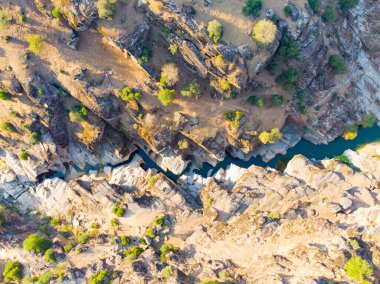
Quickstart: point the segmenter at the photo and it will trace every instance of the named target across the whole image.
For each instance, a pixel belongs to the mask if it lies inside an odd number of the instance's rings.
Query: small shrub
[[[323,21],[326,23],[332,23],[337,21],[338,20],[338,16],[337,12],[334,8],[330,7],[327,7],[324,12],[322,16]]]
[[[259,17],[261,12],[261,10],[263,5],[262,0],[247,0],[247,1],[243,8],[242,9],[243,14],[247,16]]]
[[[44,39],[42,36],[38,35],[31,35],[26,38],[26,39],[29,44],[29,50],[36,54],[40,54],[42,52],[44,45]]]
[[[352,140],[356,138],[357,136],[358,127],[356,125],[352,124],[353,125],[348,125],[345,129],[342,136],[346,140]]]
[[[46,261],[52,263],[56,262],[56,257],[55,253],[53,249],[50,249],[46,250],[46,251],[44,255],[46,260]]]
[[[105,284],[110,283],[110,281],[111,273],[105,270],[100,270],[95,273],[95,274],[91,276],[90,281],[91,284]]]
[[[67,253],[69,253],[74,247],[74,246],[73,242],[69,241],[64,247],[64,251]]]
[[[172,268],[169,266],[166,267],[161,270],[162,277],[165,279],[169,279],[172,275],[173,274],[172,272]]]
[[[278,76],[276,78],[276,83],[277,83],[282,85],[284,90],[290,93],[294,92],[295,90],[295,85],[298,80],[298,73],[296,69],[291,67],[287,70],[283,72]]]
[[[51,219],[50,224],[51,226],[56,227],[60,226],[63,222],[62,218],[58,217],[54,217],[56,218]]]
[[[7,14],[4,10],[0,10],[0,31],[6,29],[10,24],[10,19],[9,19]]]
[[[159,100],[163,106],[168,106],[172,103],[176,96],[175,90],[172,90],[164,88],[159,92],[158,97]]]
[[[3,37],[4,41],[9,42],[11,40],[11,36],[7,35],[4,35]]]
[[[28,151],[22,151],[19,155],[20,160],[26,161],[27,160],[28,160],[30,156],[29,155]]]
[[[75,251],[77,253],[75,254],[80,254],[84,252],[84,249],[81,247],[77,247]]]
[[[274,40],[276,36],[277,28],[275,24],[272,21],[268,20],[261,20],[254,26],[253,31],[253,38],[260,44],[265,46],[271,44]]]
[[[18,20],[22,23],[25,23],[26,21],[26,16],[24,14],[20,14],[18,19],[20,19]]]
[[[179,140],[177,144],[178,144],[179,149],[183,150],[188,149],[189,145],[188,141],[185,139],[181,139],[183,140]]]
[[[120,226],[120,222],[117,218],[113,218],[110,222],[111,227],[114,228],[118,228],[119,224]]]
[[[0,90],[0,100],[2,101],[6,100],[10,100],[11,99],[11,95],[10,93],[3,90]]]
[[[112,213],[116,215],[118,217],[123,217],[125,213],[125,208],[122,206],[118,204],[116,204],[112,209]]]
[[[125,256],[126,262],[129,263],[133,262],[135,260],[142,254],[143,250],[143,249],[138,246],[135,246],[131,248],[123,252],[123,253]]]
[[[90,237],[91,236],[87,233],[84,233],[80,234],[77,238],[77,242],[80,244],[85,244],[89,241]]]
[[[219,55],[215,57],[215,62],[217,66],[219,66],[223,67],[225,65],[225,61],[222,55],[220,53]]]
[[[265,103],[265,101],[263,97],[257,96],[251,96],[248,98],[248,102],[252,105],[254,105],[260,108],[264,107]]]
[[[44,237],[37,234],[31,234],[24,240],[23,245],[24,249],[30,252],[44,253],[46,251],[50,248],[52,244],[50,240]]]
[[[351,9],[355,7],[356,7],[359,2],[359,0],[340,0],[340,5],[343,10],[346,10]]]
[[[99,229],[100,228],[100,224],[97,222],[93,222],[92,224],[91,222],[90,228],[95,229]]]
[[[376,116],[372,113],[367,113],[369,114],[365,114],[363,117],[362,123],[361,123],[364,128],[370,128],[374,126],[377,121],[377,120]]]
[[[99,18],[101,19],[112,20],[114,13],[115,13],[118,1],[119,0],[98,0],[97,4],[96,5],[98,10]]]
[[[347,275],[354,279],[354,280],[358,282],[363,281],[367,279],[373,275],[373,269],[370,263],[366,260],[364,260],[361,256],[357,256],[355,257],[351,257],[347,262],[344,268]]]
[[[181,92],[182,95],[188,97],[193,97],[197,98],[200,97],[201,93],[201,87],[199,83],[198,83],[196,79],[195,79],[188,84],[187,84]]]
[[[0,125],[0,129],[7,132],[11,133],[15,133],[16,131],[16,129],[12,123],[8,122],[2,122]]]
[[[74,105],[69,113],[70,121],[73,122],[79,122],[86,121],[88,117],[88,111],[84,106],[80,105]]]
[[[290,6],[288,5],[287,4],[284,8],[284,11],[285,15],[290,16],[292,12],[292,10]]]
[[[346,72],[347,70],[347,68],[344,62],[344,60],[342,56],[338,54],[334,54],[329,56],[329,61],[328,59],[329,64],[333,70],[334,73],[337,74],[342,74]]]
[[[23,274],[23,267],[21,263],[17,261],[11,261],[6,263],[3,273],[4,279],[7,281],[21,281]]]
[[[223,33],[223,29],[222,25],[219,21],[215,20],[209,21],[207,30],[208,31],[209,37],[213,39],[214,43],[218,43],[221,38]]]
[[[129,87],[126,87],[122,89],[121,94],[120,96],[122,100],[126,102],[140,100],[141,98],[141,93],[137,90],[133,88]]]
[[[220,87],[223,91],[227,91],[231,90],[231,86],[229,82],[225,80],[221,80],[220,83]]]
[[[276,58],[281,59],[288,59],[295,58],[299,55],[301,47],[300,47],[299,43],[295,40],[287,33],[281,38],[279,49],[278,47],[278,49],[276,53]]]
[[[241,119],[243,117],[244,113],[240,111],[229,111],[223,115],[223,119],[229,121],[231,126],[237,129],[240,125]]]
[[[171,43],[168,49],[171,54],[174,55],[178,52],[178,45],[174,43]]]
[[[267,68],[268,72],[272,75],[274,75],[278,74],[281,70],[281,68],[279,64],[273,61],[273,62],[270,63]]]
[[[54,274],[52,272],[48,271],[40,275],[39,279],[38,277],[38,282],[36,283],[41,284],[48,284],[50,281],[54,276]]]
[[[41,140],[41,136],[39,132],[32,132],[29,137],[30,139],[30,145],[34,145]]]
[[[308,3],[311,8],[315,14],[319,13],[321,8],[321,1],[319,0],[308,0]]]
[[[178,82],[179,78],[179,71],[177,67],[174,63],[168,63],[164,65],[161,70],[161,77],[160,81],[162,86],[173,86]]]
[[[151,238],[151,239],[155,238],[155,234],[153,229],[152,227],[148,227],[145,232],[145,235]]]
[[[128,236],[120,236],[120,240],[122,245],[125,246],[126,246],[130,245],[131,241],[131,238]]]
[[[348,241],[353,250],[357,250],[361,248],[361,246],[360,246],[358,241],[357,240],[353,238],[349,238]]]
[[[262,132],[259,136],[260,141],[264,144],[274,144],[278,142],[282,137],[282,133],[280,132],[278,128],[274,128],[269,132],[265,132],[267,131]]]
[[[285,101],[284,97],[280,95],[273,95],[271,98],[271,102],[272,106],[278,107],[276,106],[281,106]]]
[[[141,57],[139,58],[138,63],[138,64],[142,65],[140,64],[148,63],[152,56],[152,50],[148,48],[144,47],[142,53]]]
[[[163,215],[161,216],[159,216],[154,219],[154,224],[157,225],[162,226],[160,227],[164,226],[165,220],[165,216]]]
[[[145,239],[144,238],[140,238],[139,243],[142,245],[147,245],[147,243]]]
[[[166,243],[168,244],[163,244],[159,250],[160,252],[160,256],[161,262],[165,263],[167,262],[166,255],[170,252],[176,252],[180,249],[179,248],[174,246],[175,245],[170,244]]]
[[[60,18],[61,14],[61,12],[59,7],[55,7],[52,11],[51,13],[53,18]]]

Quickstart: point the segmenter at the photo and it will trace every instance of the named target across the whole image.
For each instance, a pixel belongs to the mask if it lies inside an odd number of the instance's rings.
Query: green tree
[[[326,23],[332,23],[337,21],[338,19],[338,15],[337,11],[333,8],[331,7],[327,7],[324,12],[322,16],[323,21]]]
[[[256,17],[256,18],[260,16],[261,10],[263,5],[262,0],[247,0],[246,4],[243,6],[242,10],[243,14],[247,16],[251,16]]]
[[[179,249],[179,247],[175,247],[174,245],[167,243],[165,244],[164,244],[159,248],[161,262],[165,263],[167,262],[166,255],[170,252],[177,252]]]
[[[250,96],[248,99],[248,103],[252,105],[254,105],[260,108],[264,107],[265,103],[265,101],[263,97],[257,96]]]
[[[91,284],[105,284],[110,283],[110,281],[111,273],[106,270],[100,270],[95,273],[95,274],[91,276],[90,281]]]
[[[208,31],[209,37],[213,39],[214,43],[218,43],[223,33],[223,29],[222,25],[219,21],[215,20],[209,21],[207,30]]]
[[[29,155],[28,151],[22,151],[19,155],[20,160],[24,160],[24,161],[29,159],[30,156]]]
[[[253,32],[252,34],[254,39],[260,44],[266,46],[270,44],[274,41],[276,37],[277,29],[276,25],[270,20],[261,20],[255,24],[253,28]]]
[[[71,122],[79,122],[87,120],[88,112],[88,111],[84,106],[80,105],[74,105],[69,113],[69,115]]]
[[[369,278],[373,275],[373,269],[370,263],[366,260],[364,260],[361,256],[357,256],[355,257],[351,257],[347,262],[344,268],[347,275],[354,279],[354,280],[358,282],[363,281]]]
[[[45,254],[44,255],[45,258],[47,262],[53,263],[56,262],[56,255],[54,250],[50,248],[51,249],[46,250]]]
[[[3,273],[4,279],[7,281],[19,281],[22,279],[23,273],[23,267],[21,263],[17,261],[11,261],[6,263]]]
[[[96,5],[98,10],[99,18],[101,19],[112,20],[114,13],[115,13],[118,2],[118,0],[98,0],[97,4]]]
[[[24,249],[30,252],[44,253],[47,250],[51,247],[52,243],[50,240],[44,237],[37,234],[31,234],[24,240],[23,245]]]
[[[321,8],[321,1],[319,0],[308,0],[308,3],[311,8],[315,14],[319,13]]]
[[[41,136],[39,132],[32,132],[29,137],[30,139],[30,145],[34,145],[41,140]]]
[[[54,276],[53,272],[49,271],[47,271],[40,275],[40,276],[37,283],[40,284],[48,284],[49,282]]]
[[[3,90],[0,90],[0,100],[4,101],[5,100],[9,100],[11,99],[11,95],[10,93]]]
[[[122,245],[125,246],[126,246],[130,245],[131,241],[131,238],[128,236],[123,235],[125,236],[120,236],[120,240]]]
[[[272,106],[278,106],[282,105],[285,101],[284,97],[280,95],[276,95],[278,94],[274,95],[271,98],[271,102]]]
[[[29,44],[29,50],[36,54],[40,54],[42,52],[44,45],[44,39],[42,36],[38,35],[29,35],[26,39]]]
[[[340,5],[343,10],[346,10],[351,9],[355,7],[356,7],[359,2],[359,0],[340,0]]]
[[[328,59],[329,64],[333,70],[334,73],[337,74],[342,74],[346,72],[347,70],[347,68],[344,62],[344,60],[342,56],[338,54],[334,54],[329,56],[329,61]]]
[[[84,233],[80,234],[77,238],[77,242],[80,244],[84,244],[88,242],[90,238],[90,235],[87,233]]]
[[[55,7],[52,11],[51,13],[54,19],[55,18],[60,18],[61,14],[60,8],[59,7]]]
[[[112,209],[112,213],[116,215],[118,217],[123,217],[125,213],[125,209],[123,205],[122,207],[120,204],[116,204]]]
[[[143,252],[144,250],[138,246],[135,246],[123,252],[124,256],[125,254],[125,259],[127,263],[130,263],[137,259]]]
[[[141,98],[141,93],[137,90],[131,87],[126,87],[122,89],[121,94],[120,96],[123,101],[127,102],[135,100],[140,100]]]
[[[260,141],[264,144],[274,144],[278,142],[282,137],[282,134],[278,128],[274,128],[269,132],[265,132],[267,131],[262,132],[259,136]]]
[[[198,83],[196,79],[195,79],[189,83],[185,86],[181,92],[182,95],[188,97],[193,97],[197,98],[200,97],[201,93],[201,87],[199,83]]]
[[[176,96],[175,90],[172,90],[164,88],[165,89],[161,89],[158,95],[158,98],[162,105],[164,106],[168,106],[172,103]]]

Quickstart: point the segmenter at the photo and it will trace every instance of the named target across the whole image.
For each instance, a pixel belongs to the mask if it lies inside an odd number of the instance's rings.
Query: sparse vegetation
[[[158,98],[162,105],[164,106],[168,106],[172,103],[176,96],[175,90],[173,90],[164,88],[162,89],[161,89],[158,95]]]
[[[110,282],[111,278],[111,273],[106,270],[100,270],[95,273],[95,274],[91,276],[90,281],[91,284],[103,284],[112,283]]]
[[[97,4],[96,4],[100,20],[101,19],[112,20],[114,13],[115,13],[118,2],[118,0],[98,0]]]
[[[351,9],[355,7],[356,7],[359,2],[359,0],[340,0],[340,5],[343,10],[346,10]]]
[[[334,73],[337,74],[342,74],[346,72],[347,70],[347,68],[344,62],[344,60],[342,56],[338,54],[334,54],[329,56],[329,61],[328,59],[329,64],[333,70]]]
[[[351,257],[347,262],[344,268],[347,275],[351,277],[353,279],[358,282],[367,280],[369,278],[373,275],[373,268],[369,262],[361,257],[362,256],[354,256],[356,257]]]
[[[173,86],[178,82],[179,78],[179,71],[177,66],[173,63],[168,63],[164,65],[163,66],[161,70],[161,77],[160,82],[162,86],[169,86],[169,87]]]
[[[3,274],[5,281],[21,281],[23,274],[23,267],[21,263],[17,261],[9,261],[11,262],[7,262],[4,269]]]
[[[120,223],[120,222],[117,218],[113,218],[110,222],[111,227],[115,229],[119,227]]]
[[[274,128],[269,132],[265,132],[267,131],[262,132],[259,136],[260,141],[264,144],[272,144],[276,143],[282,138],[282,134],[278,128]]]
[[[36,54],[40,54],[43,50],[44,46],[44,39],[42,36],[38,35],[29,35],[26,39],[29,44],[29,50],[34,53]]]
[[[377,120],[376,116],[372,113],[368,113],[363,116],[363,121],[362,119],[361,125],[365,128],[370,128],[374,126],[376,124]]]
[[[120,236],[120,240],[122,245],[125,246],[126,246],[130,245],[131,241],[131,238],[128,236]]]
[[[30,156],[29,155],[28,151],[22,151],[19,155],[20,160],[26,161],[27,160],[28,160]]]
[[[89,241],[90,237],[89,233],[84,233],[80,234],[77,238],[77,242],[80,244],[85,244]]]
[[[348,125],[345,129],[342,136],[346,140],[352,140],[356,138],[357,136],[358,127],[356,125],[352,124],[353,125]]]
[[[10,24],[10,19],[9,19],[7,14],[4,10],[0,10],[0,31],[6,29]]]
[[[182,95],[188,97],[192,97],[199,98],[201,95],[201,87],[199,83],[198,83],[196,79],[190,82],[190,83],[185,86],[181,92]]]
[[[271,44],[274,40],[276,36],[277,28],[275,24],[272,21],[268,20],[261,20],[254,26],[253,31],[253,38],[260,44],[265,46]]]
[[[141,93],[137,90],[131,87],[126,87],[122,89],[120,96],[122,100],[126,102],[140,100],[141,98]]]
[[[170,252],[175,252],[179,251],[179,248],[174,246],[174,245],[167,243],[162,245],[159,251],[160,251],[160,258],[161,262],[165,263],[167,262],[166,255]]]
[[[99,229],[100,228],[100,224],[97,222],[93,222],[92,224],[91,222],[90,228],[95,229]]]
[[[261,10],[263,5],[262,0],[247,0],[247,1],[243,8],[242,9],[243,14],[247,16],[251,16],[256,17],[256,18],[260,16]]]
[[[241,120],[244,114],[243,112],[236,110],[238,111],[230,111],[224,114],[223,116],[224,120],[229,121],[230,125],[235,128],[239,128]]]
[[[209,22],[208,25],[207,32],[208,30],[209,37],[213,39],[214,43],[218,43],[222,36],[223,32],[223,28],[222,24],[218,21],[217,20],[213,20]]]
[[[79,122],[86,121],[88,117],[88,111],[84,106],[80,105],[76,105],[72,107],[70,112],[69,113],[70,121],[73,122]]]
[[[24,240],[23,245],[24,249],[30,252],[44,253],[46,251],[50,248],[52,244],[50,240],[40,235],[36,234],[31,234]]]
[[[322,16],[323,21],[326,23],[332,23],[337,21],[338,19],[338,15],[337,11],[333,8],[331,7],[327,7],[324,12]]]
[[[318,14],[320,12],[321,6],[321,1],[319,0],[308,0],[308,3],[311,8],[315,14]]]
[[[0,125],[0,129],[7,132],[11,133],[15,133],[16,131],[16,129],[12,123],[8,122],[2,122]]]

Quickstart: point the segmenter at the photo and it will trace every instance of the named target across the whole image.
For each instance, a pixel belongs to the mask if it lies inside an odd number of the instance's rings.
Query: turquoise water
[[[211,174],[215,173],[221,168],[226,169],[231,163],[243,168],[247,168],[253,165],[276,168],[277,162],[281,159],[290,159],[297,154],[301,154],[309,158],[314,158],[318,160],[326,158],[332,158],[342,154],[345,150],[350,149],[354,150],[361,145],[375,141],[380,139],[380,127],[375,126],[371,128],[359,128],[358,135],[354,140],[345,140],[341,137],[326,145],[315,145],[305,140],[301,140],[294,148],[289,149],[286,155],[277,155],[275,158],[268,162],[264,162],[260,157],[254,157],[246,161],[235,158],[228,154],[224,160],[214,167],[207,163],[204,163],[202,169],[196,170],[194,172],[206,178],[211,169]],[[169,177],[171,179],[175,181],[180,177],[168,171],[164,171],[141,149],[132,154],[129,160],[120,164],[120,165],[129,163],[135,154],[140,155],[144,160],[143,169],[153,168]],[[84,171],[73,165],[78,171],[88,173],[89,170],[100,170],[104,165],[98,165],[92,166],[87,163]],[[54,176],[61,177],[67,174],[55,173]],[[184,172],[189,171],[190,165]]]

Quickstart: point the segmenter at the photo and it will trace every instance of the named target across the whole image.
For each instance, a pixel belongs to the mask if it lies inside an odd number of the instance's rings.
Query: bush
[[[67,245],[64,246],[64,250],[67,254],[68,253],[74,248],[74,246],[73,242],[69,241],[67,244]]]
[[[0,125],[0,129],[7,132],[12,133],[16,132],[16,129],[12,123],[8,122],[2,122]]]
[[[179,140],[177,144],[178,144],[179,149],[184,150],[184,149],[188,149],[189,145],[188,141],[186,139],[182,139],[180,140]]]
[[[337,12],[334,8],[330,7],[327,7],[324,12],[322,16],[323,21],[326,23],[332,23],[338,20],[338,16]]]
[[[260,141],[264,144],[272,144],[276,143],[282,138],[282,134],[279,130],[278,128],[274,128],[269,132],[265,132],[267,131],[262,132],[259,136]]]
[[[163,215],[161,216],[159,216],[154,219],[154,223],[155,225],[164,226],[165,220],[165,216]]]
[[[41,136],[39,132],[32,132],[29,137],[30,139],[30,145],[34,145],[41,140]]]
[[[166,267],[161,270],[162,277],[165,279],[169,279],[172,275],[172,268],[169,266]]]
[[[174,43],[171,43],[168,49],[171,54],[174,55],[178,52],[178,45]]]
[[[319,13],[321,8],[321,4],[320,0],[308,0],[308,3],[311,8],[315,14]]]
[[[238,127],[239,129],[241,118],[243,117],[244,113],[240,111],[229,111],[223,115],[223,119],[229,121],[231,126],[237,129]]]
[[[347,275],[354,279],[354,280],[358,282],[363,281],[367,279],[373,275],[373,269],[370,263],[366,260],[364,260],[361,256],[357,256],[355,257],[351,257],[347,262],[344,268]]]
[[[353,125],[348,125],[345,129],[342,136],[346,140],[352,140],[356,138],[357,136],[358,127],[356,125],[352,124]]]
[[[374,126],[377,121],[377,120],[376,116],[372,113],[368,113],[370,114],[365,114],[363,118],[362,123],[361,123],[364,128],[370,128]]]
[[[293,58],[298,56],[300,51],[300,47],[299,43],[286,33],[281,39],[280,44],[280,45],[277,52],[276,53],[276,58],[283,59],[288,59]]]
[[[199,83],[198,83],[196,79],[195,79],[188,84],[187,84],[181,92],[182,95],[188,97],[193,97],[198,98],[201,94],[201,87]]]
[[[112,18],[117,6],[118,0],[98,0],[97,5],[96,5],[98,10],[99,18],[101,19],[112,20]]]
[[[348,241],[353,250],[357,250],[361,248],[361,247],[359,243],[356,239],[352,238],[349,238]]]
[[[145,232],[145,235],[151,238],[151,239],[155,238],[155,233],[152,227],[148,227]]]
[[[120,240],[122,245],[125,246],[126,246],[130,245],[131,241],[131,238],[128,236],[120,236]]]
[[[97,222],[93,222],[92,224],[91,222],[90,228],[95,229],[99,229],[100,228],[100,224]]]
[[[53,272],[47,271],[43,273],[39,278],[37,283],[40,284],[45,284],[49,283],[49,282],[54,276]]]
[[[158,98],[162,105],[164,106],[168,106],[172,103],[176,96],[175,90],[172,90],[164,88],[165,89],[160,90],[159,95],[158,93]]]
[[[17,261],[9,261],[11,262],[7,262],[4,269],[3,274],[5,281],[19,281],[22,279],[23,273],[23,268],[21,263]]]
[[[207,30],[208,31],[209,37],[213,39],[214,43],[218,43],[223,33],[223,29],[222,25],[219,21],[215,20],[209,21]]]
[[[60,18],[61,14],[60,8],[59,7],[55,7],[52,11],[51,13],[54,19],[55,18]]]
[[[261,12],[262,7],[263,5],[262,0],[247,0],[246,4],[245,5],[242,9],[243,14],[247,16],[259,17]]]
[[[347,68],[344,62],[344,60],[342,56],[338,54],[334,54],[329,56],[329,61],[328,59],[329,64],[333,70],[334,73],[337,74],[342,74],[346,72],[347,70]]]
[[[24,14],[20,14],[19,16],[19,20],[21,23],[25,23],[26,21],[26,16]]]
[[[3,90],[0,90],[0,100],[2,101],[6,100],[10,100],[11,99],[11,95],[10,93]]]
[[[278,76],[277,75],[276,82],[277,83],[283,85],[284,90],[290,93],[294,92],[295,90],[295,85],[298,80],[298,74],[297,70],[291,67],[286,71],[285,71]]]
[[[46,251],[44,255],[46,260],[46,261],[52,263],[56,262],[56,257],[55,253],[53,249],[50,249],[46,250]]]
[[[44,45],[44,39],[42,36],[38,35],[31,35],[26,38],[26,39],[29,44],[29,50],[36,54],[40,54],[42,52]]]
[[[112,209],[112,213],[116,215],[118,217],[123,217],[125,213],[125,208],[122,206],[118,204],[116,204]]]
[[[302,114],[306,114],[307,112],[307,106],[306,106],[308,99],[308,93],[304,91],[300,91],[297,96],[298,100],[298,104],[300,111]]]
[[[129,87],[126,87],[122,89],[121,94],[120,96],[122,100],[126,102],[140,100],[141,98],[141,93],[137,90],[133,88]]]
[[[70,121],[73,122],[77,122],[86,121],[88,117],[88,111],[84,106],[80,105],[74,105],[69,113]]]
[[[248,102],[252,105],[254,105],[260,108],[264,107],[265,103],[265,101],[263,97],[257,96],[251,96],[248,98]]]
[[[30,156],[29,155],[28,151],[22,151],[19,155],[20,160],[24,160],[22,161],[28,160]]]
[[[44,237],[37,234],[31,234],[24,240],[23,245],[24,249],[30,252],[44,253],[46,251],[51,247],[52,243],[50,240]]]
[[[80,234],[77,238],[77,242],[80,244],[84,244],[88,242],[90,238],[89,234],[87,233],[84,233]]]
[[[100,270],[95,273],[95,274],[91,276],[90,281],[91,284],[105,284],[110,283],[110,278],[111,274],[108,271],[104,270]]]
[[[126,262],[129,263],[133,262],[135,260],[142,254],[143,250],[143,249],[138,246],[135,246],[123,252],[123,253],[125,256]]]
[[[8,17],[6,12],[4,10],[0,10],[0,31],[4,29],[8,28],[9,24],[10,26],[10,21]]]
[[[276,26],[272,21],[268,20],[261,20],[254,26],[253,31],[253,37],[258,43],[263,45],[265,46],[271,44],[274,40],[276,36],[277,27]]]
[[[340,0],[340,5],[343,10],[351,9],[355,7],[359,2],[359,0]]]
[[[285,101],[284,97],[280,95],[273,95],[271,98],[271,102],[272,106],[278,106],[282,105]]]
[[[112,228],[116,228],[120,225],[120,221],[116,218],[113,218],[110,222],[110,224]]]
[[[173,86],[178,82],[179,78],[179,71],[177,67],[174,63],[168,63],[164,65],[161,70],[161,77],[160,82],[162,86]]]
[[[167,262],[166,255],[170,252],[176,252],[180,249],[179,248],[174,246],[175,245],[169,244],[163,244],[159,250],[160,252],[160,256],[161,262],[165,263]]]
[[[285,15],[290,16],[292,12],[292,10],[290,6],[288,5],[287,4],[284,8],[284,11]]]

